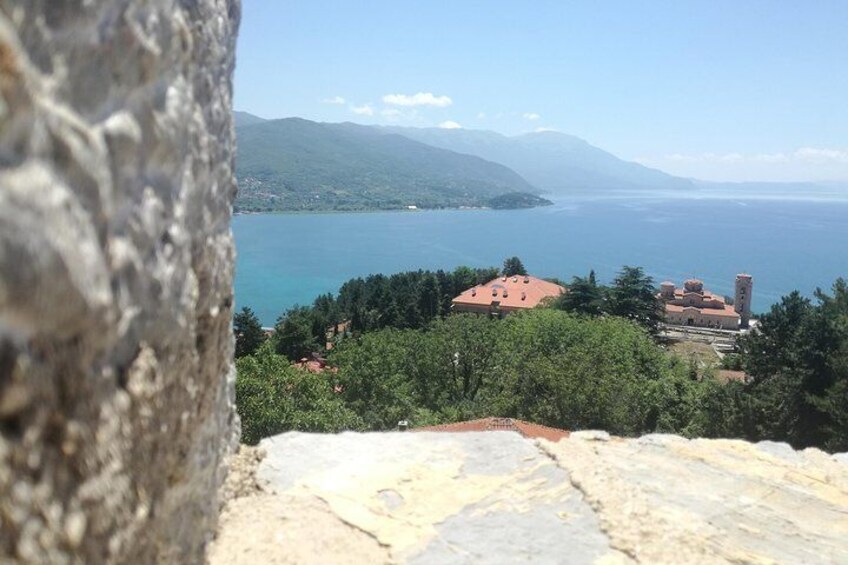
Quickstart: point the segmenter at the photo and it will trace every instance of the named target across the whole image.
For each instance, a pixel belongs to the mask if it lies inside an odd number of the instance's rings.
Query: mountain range
[[[692,187],[692,181],[671,175],[636,163],[625,161],[574,136],[552,131],[543,131],[510,137],[490,131],[434,128],[389,127],[381,128],[433,146],[480,157],[510,167],[534,186],[546,193],[561,194],[585,191],[645,189],[667,189],[678,190]]]
[[[400,208],[527,207],[550,203],[536,195],[539,191],[518,174],[507,167],[481,158],[428,145],[399,134],[350,123],[326,124],[295,118],[258,122],[250,116],[239,114],[237,128],[238,146],[237,167],[240,189],[235,208],[240,211],[396,209]]]
[[[236,171],[240,187],[235,205],[236,211],[366,210],[378,209],[483,207],[496,208],[518,208],[550,204],[544,196],[609,193],[632,194],[639,192],[690,194],[713,192],[734,196],[742,193],[809,194],[828,188],[812,183],[713,183],[678,177],[632,162],[625,161],[574,136],[548,131],[509,136],[489,131],[458,129],[367,126],[350,123],[320,123],[298,118],[268,120],[243,112],[235,112],[238,151]]]

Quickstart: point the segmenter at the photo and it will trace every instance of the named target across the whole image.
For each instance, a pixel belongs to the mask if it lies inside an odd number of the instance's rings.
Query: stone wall
[[[231,203],[235,193],[231,99],[235,41],[240,12],[238,0],[0,0],[0,525],[0,562],[103,563],[200,562],[217,517],[216,490],[223,477],[222,458],[232,449],[239,430],[233,407],[232,335],[231,331],[233,248],[230,226]]]
[[[848,457],[810,449],[795,451],[785,443],[763,442],[756,444],[735,440],[690,440],[665,434],[625,439],[594,431],[576,432],[556,443],[524,439],[517,431],[449,432],[317,435],[293,432],[262,440],[258,452],[240,453],[231,481],[232,499],[223,513],[220,533],[210,553],[211,565],[254,565],[258,563],[402,563],[442,565],[446,563],[710,563],[848,563]]]

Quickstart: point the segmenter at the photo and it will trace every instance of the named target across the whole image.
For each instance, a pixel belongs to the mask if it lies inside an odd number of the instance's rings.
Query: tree
[[[247,307],[243,307],[241,311],[233,316],[233,328],[235,336],[235,357],[238,358],[253,354],[265,340],[265,334],[258,319],[253,311]]]
[[[740,340],[745,370],[753,381],[745,390],[753,426],[745,430],[750,439],[774,439],[787,441],[797,448],[816,446],[832,450],[848,450],[848,321],[848,285],[842,278],[834,283],[832,296],[816,290],[817,305],[796,291],[786,296],[759,320],[758,328]]]
[[[332,381],[323,375],[315,375],[292,366],[285,357],[275,354],[269,345],[262,345],[255,354],[237,360],[236,399],[237,410],[241,420],[242,442],[255,445],[260,439],[291,430],[328,433],[351,429],[358,430],[363,428],[363,423],[350,409],[345,406],[340,394]]]
[[[280,318],[275,327],[276,352],[285,356],[292,361],[296,361],[308,356],[313,352],[323,348],[314,333],[315,329],[314,320],[311,308],[296,306],[287,312],[285,316]]]
[[[590,274],[590,278],[574,277],[568,288],[568,292],[561,295],[557,300],[556,305],[559,309],[574,313],[592,316],[598,316],[602,314],[604,310],[604,289],[596,285],[592,280]]]
[[[644,274],[643,270],[638,267],[624,266],[615,279],[609,294],[609,306],[608,310],[610,314],[628,319],[642,326],[653,335],[659,334],[659,325],[663,319],[661,305],[657,297],[652,278]]]
[[[499,270],[495,267],[491,267],[489,268],[482,268],[476,269],[477,284],[484,284],[498,277],[500,274]]]
[[[496,416],[520,418],[567,429],[601,428],[617,434],[633,434],[654,431],[700,433],[706,416],[701,409],[707,385],[689,378],[685,364],[675,364],[642,330],[626,320],[613,317],[589,319],[549,309],[534,309],[497,320],[462,314],[434,321],[424,330],[383,329],[343,342],[331,352],[329,362],[340,369],[337,378],[344,384],[345,405],[362,418],[368,430],[393,429],[400,419],[410,420],[414,426]]]
[[[508,277],[519,275],[523,276],[528,274],[522,262],[517,256],[515,256],[505,259],[502,274]]]
[[[428,409],[438,411],[450,406],[465,412],[469,417],[473,417],[480,392],[487,387],[496,368],[495,353],[497,346],[497,320],[471,314],[459,314],[436,321],[427,328],[426,337],[409,353],[411,360],[411,373],[419,398],[424,400]]]
[[[452,295],[455,296],[478,284],[478,273],[469,267],[462,266],[455,269],[452,274],[453,282],[453,286]]]
[[[345,403],[363,422],[366,430],[381,430],[394,429],[400,420],[410,420],[419,404],[415,397],[413,384],[408,375],[409,353],[416,344],[418,332],[409,330],[385,329],[366,333],[356,339],[344,340],[330,352],[328,362],[338,369],[337,380],[343,387],[342,397]]]
[[[424,278],[419,288],[418,305],[418,309],[424,325],[430,322],[441,314],[441,300],[439,284],[435,275],[427,274]]]

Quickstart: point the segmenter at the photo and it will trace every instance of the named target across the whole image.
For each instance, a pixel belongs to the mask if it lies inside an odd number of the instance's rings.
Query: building
[[[452,304],[452,311],[496,315],[500,317],[515,311],[537,307],[545,298],[555,298],[567,291],[564,287],[535,277],[518,275],[510,277],[499,277],[485,284],[472,287],[453,299]]]
[[[750,317],[752,279],[751,275],[738,275],[736,279],[736,299],[735,306],[728,305],[723,297],[715,295],[704,289],[702,281],[695,279],[685,281],[683,288],[678,290],[672,282],[663,282],[658,297],[665,305],[665,320],[667,324],[731,330],[738,330],[743,317],[739,312],[744,312],[744,328]]]
[[[745,383],[749,381],[749,376],[743,371],[721,369],[717,371],[716,378],[720,383],[725,384],[732,381],[736,382]]]
[[[481,419],[448,424],[416,428],[410,431],[419,432],[471,432],[504,431],[516,432],[526,438],[533,439],[544,439],[554,442],[569,437],[570,432],[563,430],[510,418],[489,417]]]
[[[751,315],[752,293],[753,279],[751,275],[745,274],[740,274],[736,276],[735,287],[735,300],[734,304],[735,310],[740,316],[740,324],[742,328],[748,328]]]
[[[333,373],[338,373],[338,368],[328,366],[326,358],[318,353],[313,353],[310,357],[301,358],[299,362],[292,362],[292,366],[302,369],[315,374],[320,374],[326,371]]]

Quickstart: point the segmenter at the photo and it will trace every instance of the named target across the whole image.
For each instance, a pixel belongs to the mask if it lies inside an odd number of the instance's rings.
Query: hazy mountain
[[[234,111],[234,121],[236,127],[252,125],[269,121],[265,119],[246,112],[238,111]]]
[[[538,190],[510,168],[477,157],[431,146],[402,136],[371,127],[348,123],[338,124],[319,123],[297,118],[261,120],[237,127],[238,152],[237,170],[240,186],[236,207],[241,210],[321,210],[388,209],[412,206],[427,208],[475,206],[524,207],[548,202],[532,194]],[[237,118],[244,124],[244,114]]]
[[[383,131],[400,134],[427,144],[479,157],[502,164],[514,170],[538,188],[550,193],[571,193],[581,191],[612,191],[637,189],[668,190],[681,190],[693,187],[691,181],[631,162],[625,161],[576,137],[561,133],[548,131],[509,137],[490,131],[430,128],[386,127]]]

